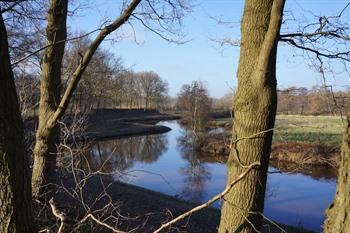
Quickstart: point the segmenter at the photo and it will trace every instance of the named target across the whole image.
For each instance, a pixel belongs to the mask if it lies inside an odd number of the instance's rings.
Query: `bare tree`
[[[108,51],[101,48],[98,48],[91,60],[89,65],[84,73],[75,93],[73,94],[71,108],[77,111],[86,111],[93,108],[113,107],[114,91],[121,91],[120,88],[116,84],[115,79],[118,79],[124,71],[121,58],[116,56]],[[81,53],[87,48],[91,41],[85,34],[79,35],[75,37],[82,37],[82,38],[67,44],[67,46],[63,63],[63,68],[64,82],[74,73],[74,68],[78,65]]]
[[[52,0],[50,3],[50,7],[48,12],[47,37],[48,43],[53,45],[46,48],[44,54],[41,66],[42,68],[40,94],[39,115],[39,125],[36,134],[36,141],[34,149],[34,161],[32,177],[33,196],[37,198],[43,193],[42,188],[48,188],[44,185],[55,183],[56,163],[56,157],[57,151],[56,144],[59,139],[59,129],[55,115],[56,111],[59,109],[57,105],[60,101],[61,90],[62,86],[61,79],[61,69],[66,37],[67,37],[66,24],[68,5],[68,1],[58,1]],[[62,43],[57,43],[58,40]]]
[[[238,73],[238,89],[235,96],[234,105],[235,116],[233,130],[232,148],[228,164],[229,170],[229,180],[232,175],[231,171],[240,169],[257,159],[261,161],[262,166],[257,173],[260,180],[251,186],[260,187],[255,191],[249,193],[249,197],[238,188],[237,193],[226,200],[222,210],[222,218],[220,226],[220,231],[236,229],[241,232],[253,232],[260,229],[259,215],[262,210],[264,189],[259,189],[265,187],[266,169],[269,159],[270,141],[274,124],[276,102],[275,95],[275,65],[277,41],[283,42],[293,46],[309,63],[320,75],[324,83],[325,92],[327,92],[326,75],[334,70],[333,61],[343,64],[343,71],[348,72],[346,64],[349,60],[349,27],[344,17],[348,4],[335,16],[313,16],[316,22],[297,23],[292,26],[287,22],[299,20],[293,17],[286,16],[281,29],[272,28],[274,15],[281,20],[283,7],[279,14],[272,10],[253,7],[251,1],[246,1],[243,19],[241,26],[242,38],[240,42],[241,49]],[[243,140],[236,141],[247,133],[259,124],[264,126],[253,140],[249,137]],[[268,63],[266,77],[259,80],[252,79],[260,68],[259,63]],[[273,9],[272,5],[278,5],[283,6],[281,0],[254,2],[257,7],[261,3]],[[262,55],[266,52],[265,42],[274,40],[274,45],[269,56]],[[264,32],[260,37],[253,24],[254,19],[260,19],[254,25],[261,25],[260,29]],[[237,45],[237,41],[229,40],[223,40],[223,44]],[[336,207],[334,213],[341,213],[337,216],[344,216],[344,208],[339,211]],[[265,111],[259,108],[260,104],[267,100]],[[241,182],[245,190],[250,188],[249,182]],[[250,121],[247,116],[251,111],[256,117]],[[226,221],[225,216],[236,216],[234,220],[230,219]],[[253,200],[247,207],[243,198],[247,201]],[[257,94],[259,99],[252,98],[256,94],[248,94],[248,92]],[[252,147],[258,148],[257,152],[253,154]],[[237,224],[236,219],[242,219],[242,224]],[[265,14],[264,21],[259,18]],[[255,87],[262,87],[256,91]],[[327,104],[329,111],[331,105]],[[257,58],[255,63],[253,57]],[[256,50],[252,49],[257,45]],[[255,67],[254,71],[250,68]]]
[[[26,74],[22,74],[18,75],[19,74],[15,75],[15,81],[21,112],[23,118],[34,116],[36,115],[36,109],[38,105],[40,91],[39,88],[40,87],[39,80],[36,76],[34,76]]]
[[[65,90],[61,97],[60,92],[61,84],[60,69],[62,65],[62,57],[64,50],[64,43],[66,39],[66,25],[67,5],[65,1],[52,0],[50,6],[47,30],[49,46],[46,47],[42,66],[41,97],[39,109],[39,127],[36,136],[36,143],[34,153],[34,161],[32,181],[33,189],[33,197],[39,197],[43,192],[43,187],[49,183],[55,182],[56,147],[59,142],[57,121],[61,118],[67,109],[72,96],[81,78],[97,49],[107,36],[119,28],[132,17],[140,22],[147,28],[156,33],[165,39],[170,39],[165,35],[178,35],[176,30],[176,25],[181,25],[182,18],[188,9],[186,7],[186,1],[178,0],[167,0],[163,2],[148,0],[143,1],[139,0],[131,0],[128,5],[125,4],[122,12],[115,20],[103,27],[95,38],[84,52],[78,65],[70,77]]]
[[[178,95],[177,104],[178,108],[184,111],[185,116],[185,120],[189,126],[194,132],[201,131],[205,128],[210,116],[211,102],[212,102],[208,92],[203,83],[199,81],[195,81],[188,85],[183,85]]]
[[[15,62],[30,54],[44,46],[45,42],[44,28],[45,18],[45,14],[48,8],[47,1],[39,0],[14,0],[12,1],[1,1],[0,4],[2,11],[4,22],[8,32],[10,57],[13,69],[18,70],[18,69],[25,70],[28,72],[38,71],[41,57],[41,53],[37,53],[27,59],[21,63],[17,63]]]
[[[135,74],[139,85],[139,90],[141,95],[144,100],[144,109],[146,110],[152,107],[152,103],[155,107],[158,102],[161,102],[161,99],[166,97],[168,89],[168,85],[167,82],[162,80],[159,76],[159,75],[153,72],[140,72]]]

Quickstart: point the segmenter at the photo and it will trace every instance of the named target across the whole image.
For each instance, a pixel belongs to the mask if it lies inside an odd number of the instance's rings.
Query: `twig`
[[[92,214],[91,213],[87,215],[80,221],[80,224],[86,221],[86,220],[90,218],[98,224],[103,226],[116,233],[126,233],[126,232],[118,230],[108,224],[103,222],[98,219]]]
[[[11,65],[12,67],[18,64],[32,56],[44,50],[49,47],[62,43],[64,43],[70,41],[78,40],[84,37],[86,37],[96,32],[101,30],[102,29],[98,28],[82,35],[75,37],[64,40],[59,41],[52,43],[49,44],[40,48],[33,52],[23,57],[18,60],[14,61]]]

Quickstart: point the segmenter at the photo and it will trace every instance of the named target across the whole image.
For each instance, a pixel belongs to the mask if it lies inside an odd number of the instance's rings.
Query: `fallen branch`
[[[199,211],[209,206],[215,202],[216,201],[223,198],[233,187],[236,184],[246,176],[252,169],[257,167],[260,166],[260,162],[255,162],[247,166],[246,170],[242,173],[226,187],[224,191],[218,194],[213,197],[208,201],[207,202],[196,207],[168,222],[164,224],[152,233],[158,233],[162,230],[185,218],[193,214],[194,213]]]

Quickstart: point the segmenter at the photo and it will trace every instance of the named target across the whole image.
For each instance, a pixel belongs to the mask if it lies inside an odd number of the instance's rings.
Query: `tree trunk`
[[[277,44],[284,4],[284,0],[246,0],[241,28],[242,35],[239,66],[237,75],[238,79],[238,89],[236,93],[233,106],[235,115],[232,136],[231,150],[227,165],[228,169],[227,185],[246,169],[244,167],[258,160],[262,166],[252,171],[225,196],[221,214],[221,220],[219,228],[219,233],[238,232],[256,232],[262,227],[262,217],[259,213],[263,212],[267,172],[271,147],[277,104],[276,79],[276,64]]]
[[[350,180],[349,182],[350,174],[350,110],[349,108],[346,123],[346,128],[343,137],[341,157],[341,164],[338,172],[337,189],[336,195],[334,200],[328,209],[326,213],[327,217],[324,226],[324,233],[345,233],[349,232],[350,226]]]
[[[50,187],[46,184],[56,183],[56,165],[57,145],[59,141],[59,126],[54,122],[53,124],[49,124],[49,120],[54,114],[60,101],[60,96],[62,87],[61,80],[61,69],[66,37],[66,29],[67,7],[68,1],[55,0],[51,0],[47,18],[48,22],[46,31],[47,33],[48,44],[52,44],[52,46],[46,47],[41,66],[42,70],[40,93],[39,116],[39,124],[36,136],[36,142],[34,150],[34,161],[32,179],[33,197],[39,198],[42,193]]]
[[[56,183],[56,163],[57,145],[59,142],[59,128],[57,124],[67,109],[71,100],[73,94],[76,89],[78,84],[92,57],[103,40],[111,33],[123,25],[128,20],[132,13],[142,0],[132,0],[120,16],[115,19],[114,21],[103,28],[85,51],[77,67],[69,79],[64,93],[60,99],[61,80],[60,76],[66,36],[67,1],[57,0],[51,0],[48,15],[47,36],[48,42],[53,46],[48,46],[45,51],[42,64],[41,93],[39,112],[39,125],[36,136],[36,144],[34,150],[34,162],[32,179],[33,193],[33,197],[38,198],[49,188],[49,183]]]
[[[0,13],[0,59],[1,57],[0,67],[0,156],[0,232],[6,233],[21,232],[34,232],[34,225],[33,218],[30,180],[29,161],[25,146],[23,124],[21,117],[16,91],[13,74],[10,62],[6,29]]]

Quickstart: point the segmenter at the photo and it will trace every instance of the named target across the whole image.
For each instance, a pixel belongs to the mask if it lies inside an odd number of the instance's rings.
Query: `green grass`
[[[274,141],[290,141],[306,143],[319,144],[329,145],[334,146],[339,146],[341,141],[341,135],[343,131],[343,125],[341,117],[327,116],[310,116],[288,115],[278,115],[276,118],[274,137]]]
[[[289,141],[306,143],[317,144],[321,144],[333,146],[339,146],[341,142],[341,136],[344,126],[341,117],[327,116],[311,116],[289,115],[277,115],[276,120],[274,135],[274,141]],[[213,120],[213,125],[219,126],[223,126],[227,123],[232,122],[232,118],[222,118]]]

